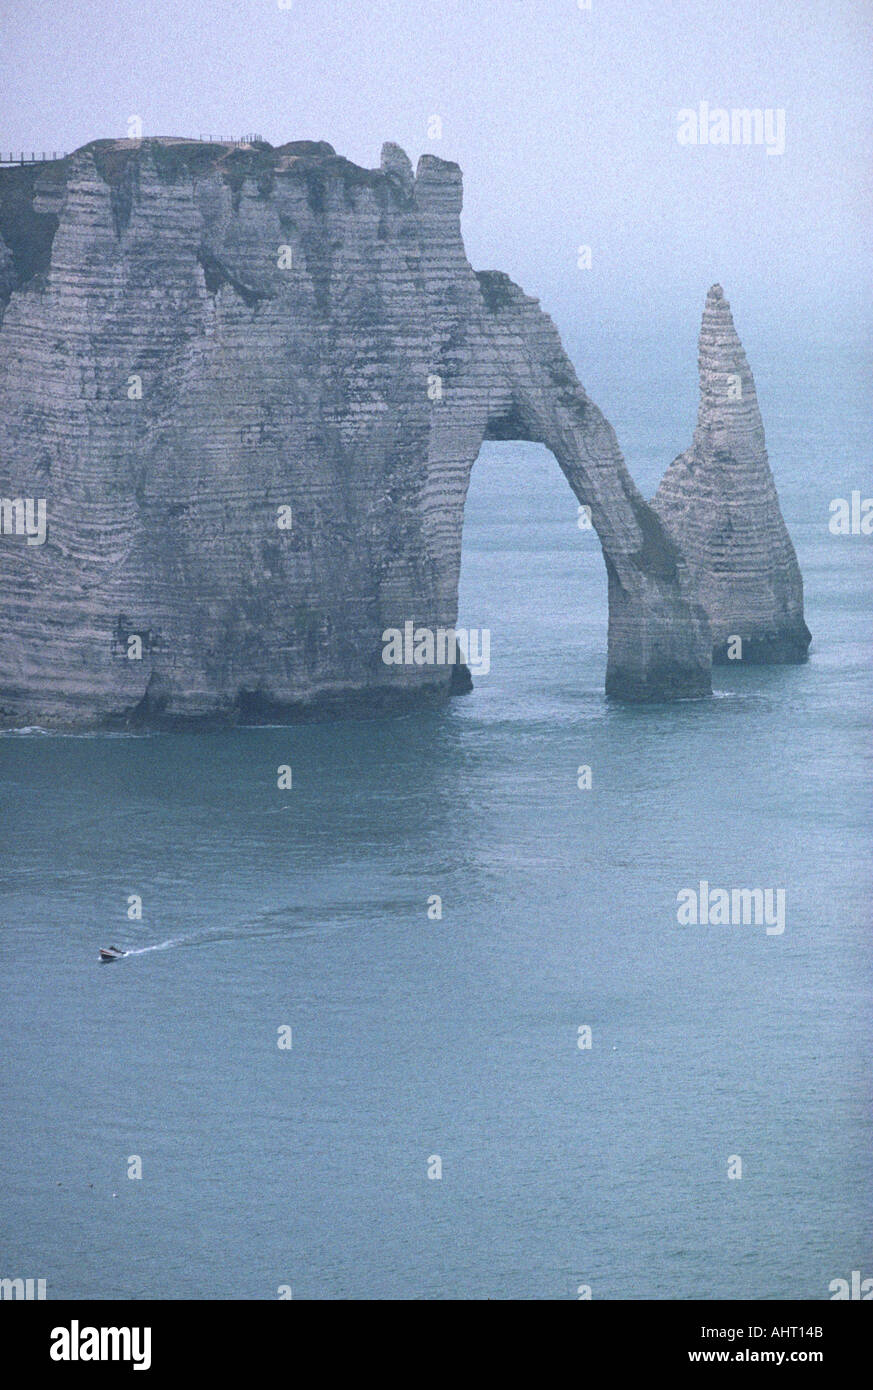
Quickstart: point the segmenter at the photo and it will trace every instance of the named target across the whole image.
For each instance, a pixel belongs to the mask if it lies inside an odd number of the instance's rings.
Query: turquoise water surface
[[[606,578],[597,538],[576,528],[576,503],[550,454],[534,446],[487,445],[474,471],[465,527],[460,623],[491,629],[491,672],[442,711],[392,719],[188,735],[70,737],[31,732],[0,737],[2,1036],[0,1274],[47,1279],[49,1298],[276,1298],[284,1285],[298,1298],[574,1298],[585,1284],[596,1298],[827,1299],[829,1282],[871,1263],[870,668],[871,539],[830,536],[828,502],[864,484],[870,453],[869,394],[859,362],[813,348],[800,372],[795,345],[783,374],[753,359],[776,480],[805,580],[812,660],[805,667],[718,669],[713,699],[632,709],[605,702]],[[691,432],[694,390],[678,400],[656,359],[665,389],[637,387],[633,365],[586,384],[615,423],[631,469],[647,494]],[[699,883],[786,889],[786,931],[777,937],[758,927],[679,927],[675,895]],[[112,940],[133,952],[100,968],[96,949]],[[293,791],[277,790],[276,767],[293,765]],[[142,895],[143,921],[126,919],[128,895]],[[581,764],[592,767],[592,790],[576,786]],[[733,1156],[742,1158],[742,1180],[727,1178]],[[276,1046],[286,1024],[294,1047]]]

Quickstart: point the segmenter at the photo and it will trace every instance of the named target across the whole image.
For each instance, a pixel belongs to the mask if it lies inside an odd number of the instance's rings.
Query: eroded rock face
[[[415,174],[400,148],[386,145],[380,170],[361,170],[318,142],[241,148],[166,140],[98,142],[55,164],[0,173],[0,494],[47,499],[47,543],[0,536],[0,718],[5,723],[85,724],[291,718],[387,709],[445,696],[464,683],[447,667],[384,664],[385,629],[452,627],[456,620],[463,509],[471,469],[484,438],[537,440],[552,450],[600,535],[609,577],[608,692],[629,699],[698,695],[710,689],[711,638],[680,549],[630,480],[611,428],[581,388],[550,319],[502,273],[472,271],[460,237],[461,177],[458,166],[424,155]]]
[[[706,609],[712,628],[715,660],[741,659],[750,662],[799,662],[806,659],[810,636],[803,614],[803,584],[795,552],[783,519],[768,459],[754,381],[721,287],[715,284],[707,294],[699,341],[700,404],[692,446],[670,465],[652,504],[685,554],[692,579],[692,591]]]

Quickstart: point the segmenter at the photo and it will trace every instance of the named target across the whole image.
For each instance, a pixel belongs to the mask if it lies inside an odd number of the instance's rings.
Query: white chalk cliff
[[[49,536],[43,546],[0,535],[0,722],[87,725],[295,718],[400,708],[448,696],[454,673],[443,666],[386,666],[381,635],[388,628],[452,626],[456,620],[464,502],[472,466],[486,438],[537,440],[552,450],[578,499],[590,506],[607,567],[610,600],[606,691],[627,700],[698,695],[709,691],[713,628],[731,627],[733,598],[709,576],[696,496],[722,449],[717,401],[701,421],[698,463],[669,473],[653,509],[628,474],[611,427],[581,388],[550,318],[502,273],[472,271],[460,236],[461,176],[457,165],[424,155],[415,173],[399,147],[386,144],[380,170],[359,169],[321,142],[243,147],[158,139],[94,142],[61,162],[0,171],[0,488],[4,498],[46,498]],[[727,434],[739,470],[727,514],[742,546],[745,497],[755,551],[748,575],[738,561],[738,609],[766,618],[770,590],[796,622],[795,563],[774,496],[743,481],[758,456],[753,389]],[[754,585],[766,576],[764,608]]]

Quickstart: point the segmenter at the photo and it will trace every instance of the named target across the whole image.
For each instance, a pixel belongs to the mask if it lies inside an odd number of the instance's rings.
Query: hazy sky
[[[566,0],[290,0],[176,0],[0,0],[0,148],[71,149],[96,137],[126,135],[129,116],[140,115],[145,134],[228,135],[255,130],[272,142],[322,137],[355,162],[374,167],[386,138],[402,144],[414,162],[426,151],[459,161],[465,175],[465,242],[474,267],[505,269],[552,312],[570,347],[588,332],[626,334],[633,325],[696,332],[706,288],[720,279],[742,322],[781,336],[861,331],[869,320],[873,10],[872,0],[593,0],[590,12]],[[772,157],[763,147],[680,146],[676,114],[703,101],[714,107],[783,108],[786,152]],[[578,269],[577,251],[591,246],[592,269]],[[429,137],[429,120],[441,117],[442,139]]]

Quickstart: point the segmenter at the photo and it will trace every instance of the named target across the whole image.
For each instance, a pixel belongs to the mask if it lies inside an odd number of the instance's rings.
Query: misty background
[[[355,163],[376,168],[383,140],[397,141],[415,162],[425,151],[459,162],[464,174],[463,236],[474,268],[505,270],[553,316],[584,384],[623,437],[652,392],[669,392],[677,404],[673,437],[651,442],[663,468],[689,441],[696,405],[696,340],[706,289],[722,282],[759,385],[767,425],[767,361],[791,353],[813,392],[839,389],[804,361],[815,343],[861,345],[870,322],[871,106],[873,102],[873,7],[868,0],[737,0],[728,6],[711,0],[592,0],[588,11],[575,0],[123,0],[69,0],[62,6],[1,0],[0,150],[71,150],[98,137],[126,137],[131,116],[141,117],[144,135],[229,137],[255,131],[272,143],[323,138]],[[715,106],[785,109],[786,152],[770,157],[764,147],[679,146],[677,113],[702,101]],[[592,269],[577,266],[579,246],[591,246]],[[434,116],[442,122],[442,138],[432,138]]]

